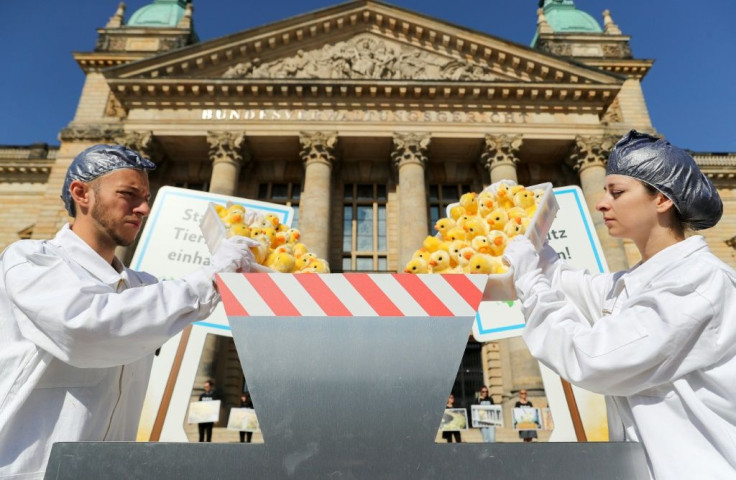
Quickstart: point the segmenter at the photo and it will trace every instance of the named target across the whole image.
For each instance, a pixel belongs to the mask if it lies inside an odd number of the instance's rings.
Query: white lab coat
[[[713,256],[702,236],[693,236],[666,249],[628,271],[612,274],[594,275],[567,267],[563,261],[542,262],[543,274],[526,274],[517,281],[516,287],[523,304],[526,326],[523,336],[533,356],[572,383],[588,390],[606,395],[610,438],[614,441],[630,440],[643,443],[651,474],[658,479],[736,479],[736,271]]]
[[[135,440],[154,351],[190,323],[208,317],[219,300],[210,272],[201,269],[180,280],[158,282],[155,277],[127,269],[115,258],[115,269],[71,231],[67,225],[50,241],[25,240],[11,245],[0,257],[0,429],[0,478],[42,479],[52,444],[59,441]]]

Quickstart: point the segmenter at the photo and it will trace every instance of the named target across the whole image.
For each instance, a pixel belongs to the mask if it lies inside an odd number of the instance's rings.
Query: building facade
[[[631,129],[655,134],[640,85],[654,61],[634,57],[628,40],[606,10],[600,24],[568,0],[540,0],[532,48],[376,1],[358,0],[201,43],[193,28],[193,7],[185,0],[155,0],[126,19],[123,3],[99,32],[94,50],[73,54],[86,76],[76,115],[60,133],[60,145],[0,146],[0,196],[3,202],[0,248],[20,238],[50,238],[68,220],[59,196],[67,166],[80,151],[96,143],[118,143],[139,150],[159,165],[150,176],[153,195],[160,186],[171,185],[293,205],[304,243],[319,256],[328,259],[333,272],[351,271],[392,272],[402,268],[447,206],[467,191],[480,191],[485,185],[507,178],[528,185],[551,181],[555,186],[581,186],[611,271],[627,268],[638,260],[634,246],[610,237],[594,205],[601,195],[607,155],[616,140]],[[490,385],[495,401],[513,403],[519,388],[543,398],[543,388],[537,367],[519,339],[501,343],[469,344],[455,391],[467,403],[481,383]],[[703,233],[716,256],[736,266],[736,154],[694,153],[699,165],[718,187],[724,202],[724,220]],[[233,346],[223,339],[210,343],[202,376],[214,375],[233,400],[243,386]],[[117,252],[128,261],[132,249]]]

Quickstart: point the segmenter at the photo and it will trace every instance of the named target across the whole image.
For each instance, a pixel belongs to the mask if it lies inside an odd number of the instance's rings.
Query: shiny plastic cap
[[[723,214],[723,205],[717,190],[710,180],[704,175],[690,155],[684,150],[674,146],[665,140],[632,130],[617,142],[610,154],[606,169],[606,175],[614,174],[629,176],[651,185],[673,201],[683,220],[692,230],[700,230],[712,227],[717,224]]]
[[[72,181],[77,180],[86,183],[113,171],[120,169],[133,169],[149,171],[156,168],[155,164],[134,151],[125,147],[117,145],[107,145],[101,144],[90,147],[78,154],[72,162],[67,171],[62,190],[61,197],[67,211],[72,218],[76,216],[75,207],[69,189]]]

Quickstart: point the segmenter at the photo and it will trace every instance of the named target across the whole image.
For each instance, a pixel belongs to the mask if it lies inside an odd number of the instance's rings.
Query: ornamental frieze
[[[62,141],[113,141],[124,134],[123,129],[121,125],[95,124],[89,125],[70,126],[61,130],[58,138]]]
[[[362,34],[348,40],[326,45],[319,49],[305,51],[300,49],[294,56],[263,63],[256,59],[234,65],[223,74],[223,78],[246,78],[263,79],[286,78],[321,79],[437,80],[478,81],[490,81],[499,79],[488,67],[456,58],[449,58],[426,51],[377,38],[368,34]]]

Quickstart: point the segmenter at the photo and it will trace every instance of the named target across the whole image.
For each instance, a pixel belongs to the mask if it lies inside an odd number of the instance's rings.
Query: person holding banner
[[[603,195],[597,206],[612,237],[631,239],[641,255],[641,262],[626,271],[610,274],[591,274],[571,268],[547,245],[538,253],[528,240],[518,237],[508,245],[504,256],[512,268],[515,286],[527,322],[523,336],[533,356],[575,385],[607,396],[609,439],[635,441],[642,443],[653,478],[736,478],[736,272],[712,254],[702,235],[686,236],[687,229],[700,230],[715,226],[724,210],[718,192],[687,152],[653,136],[631,131],[616,144],[609,157]]]
[[[0,444],[0,478],[42,479],[53,442],[67,441],[135,440],[138,424],[155,350],[191,323],[208,317],[220,300],[214,279],[218,272],[248,271],[253,260],[248,241],[233,238],[224,241],[207,266],[178,280],[158,281],[154,276],[126,268],[115,255],[115,247],[132,245],[148,213],[150,194],[147,172],[156,166],[132,150],[119,146],[97,145],[83,151],[70,163],[60,195],[73,222],[64,226],[52,240],[23,240],[10,245],[0,256]]]

